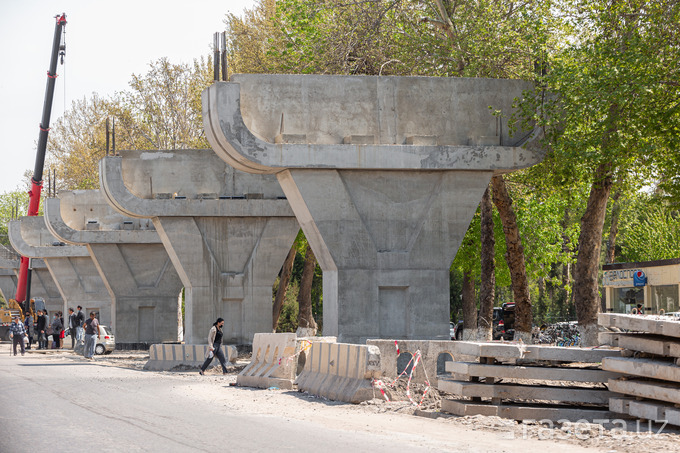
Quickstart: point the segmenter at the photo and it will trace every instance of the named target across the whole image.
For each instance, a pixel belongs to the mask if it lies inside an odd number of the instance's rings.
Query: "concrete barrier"
[[[420,365],[414,370],[412,378],[412,383],[425,383],[426,378],[431,386],[436,387],[438,382],[437,377],[437,365],[440,354],[447,354],[452,362],[456,357],[452,354],[453,341],[408,340],[397,340],[373,339],[365,341],[367,345],[372,345],[377,346],[380,350],[380,360],[382,376],[396,378],[399,372],[397,368],[397,363],[399,355],[406,353],[413,355],[420,349],[422,368]],[[397,354],[397,345],[399,352]]]
[[[334,400],[355,403],[373,399],[375,395],[372,380],[380,377],[381,372],[380,361],[380,349],[373,345],[362,345],[338,343],[313,343],[303,371],[298,377],[296,381],[299,390]]]
[[[205,360],[205,356],[208,345],[166,344],[155,344],[150,346],[149,351],[149,359],[144,367],[145,370],[156,371],[167,371],[179,366],[193,367],[197,368],[201,366]],[[229,345],[223,345],[225,352],[225,356],[228,362],[234,363],[238,355],[236,347]],[[211,366],[219,366],[219,362],[216,357],[211,364]]]
[[[293,389],[296,376],[301,372],[306,360],[312,342],[335,342],[337,337],[297,337],[295,333],[256,333],[254,337],[251,363],[237,376],[237,385],[261,388],[277,387],[281,389]]]

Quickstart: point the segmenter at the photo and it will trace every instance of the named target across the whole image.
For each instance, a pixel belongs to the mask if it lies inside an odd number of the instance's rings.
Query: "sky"
[[[227,13],[241,15],[244,8],[253,8],[256,0],[119,0],[112,2],[97,0],[2,0],[3,7],[0,16],[0,133],[0,194],[23,187],[22,177],[26,170],[33,172],[56,20],[54,16],[65,12],[67,16],[66,35],[66,54],[64,66],[59,66],[50,125],[54,125],[75,100],[97,93],[104,98],[127,89],[132,74],[146,74],[150,62],[166,56],[173,63],[191,63],[194,58],[211,55],[214,32],[225,30],[224,20]]]

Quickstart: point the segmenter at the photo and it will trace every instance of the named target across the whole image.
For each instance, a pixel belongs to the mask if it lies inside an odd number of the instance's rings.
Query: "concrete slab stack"
[[[603,369],[623,374],[623,378],[609,379],[609,389],[626,396],[610,398],[610,410],[635,417],[657,421],[664,421],[680,427],[680,358],[680,322],[677,318],[652,315],[634,315],[603,313],[598,315],[598,321],[601,326],[609,328],[616,328],[619,332],[604,332],[599,335],[601,343],[624,348],[624,357],[604,359],[602,365]]]
[[[19,220],[9,221],[9,235],[10,243],[17,252],[26,257],[43,259],[63,299],[63,305],[58,309],[67,314],[67,307],[75,307],[80,304],[86,312],[94,311],[99,313],[100,322],[105,325],[110,325],[113,319],[111,311],[112,301],[104,283],[100,276],[86,247],[69,245],[65,244],[53,236],[48,229],[42,216],[23,217]]]
[[[61,192],[59,199],[48,199],[45,205],[45,221],[50,232],[61,241],[86,247],[112,299],[112,324],[116,338],[117,347],[127,349],[147,348],[151,344],[178,340],[178,327],[181,328],[181,316],[178,297],[183,285],[151,221],[124,216],[110,207],[102,193],[97,190]]]
[[[521,81],[454,78],[278,75],[233,75],[230,82],[217,82],[203,92],[203,118],[207,138],[217,155],[240,171],[276,175],[323,270],[324,334],[338,337],[338,341],[360,343],[371,338],[448,340],[449,300],[449,267],[491,176],[538,164],[543,155],[529,148],[535,131],[521,131],[511,138],[505,120],[491,113],[489,106],[508,117],[512,112],[512,103],[530,84]]]
[[[209,328],[218,316],[225,319],[224,340],[231,344],[250,344],[255,333],[272,331],[272,285],[299,230],[297,221],[274,176],[252,175],[235,170],[218,158],[212,150],[175,150],[170,151],[121,151],[121,157],[107,157],[100,162],[101,187],[111,205],[126,216],[151,219],[186,289],[185,341],[191,344],[204,343]]]
[[[599,362],[607,357],[620,355],[618,350],[587,349],[515,344],[501,344],[462,342],[454,342],[453,354],[470,357],[472,361],[465,362],[457,361],[446,363],[446,371],[453,374],[450,378],[439,377],[438,390],[452,394],[456,399],[442,399],[442,411],[461,416],[468,415],[498,416],[511,419],[560,420],[579,420],[612,419],[614,414],[608,411],[609,398],[616,395],[606,388],[607,381],[620,375],[599,369]]]

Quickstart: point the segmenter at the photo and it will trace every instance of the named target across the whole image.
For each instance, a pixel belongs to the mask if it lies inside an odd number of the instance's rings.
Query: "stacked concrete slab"
[[[272,331],[272,286],[299,229],[296,219],[274,176],[252,175],[235,170],[218,158],[212,150],[176,150],[171,151],[121,151],[121,157],[107,157],[100,162],[101,187],[111,205],[126,216],[151,219],[186,289],[185,340],[189,344],[206,343],[208,330],[217,317],[225,318],[224,342],[235,344],[252,343],[255,333]]]
[[[151,221],[124,216],[111,207],[99,190],[84,191],[62,192],[59,199],[48,199],[45,205],[45,220],[48,228],[53,235],[65,243],[85,246],[112,299],[112,323],[118,347],[129,348],[147,347],[151,344],[178,340],[178,297],[182,287],[181,281]]]
[[[609,399],[614,395],[605,385],[609,379],[618,378],[619,374],[600,370],[598,364],[603,360],[620,354],[617,350],[569,348],[533,345],[462,342],[453,342],[452,352],[458,357],[467,357],[471,361],[455,361],[446,363],[446,371],[453,374],[448,378],[439,377],[438,390],[452,394],[456,399],[442,399],[442,411],[461,416],[468,415],[486,415],[521,420],[529,419],[542,420],[588,420],[616,418],[608,410]]]
[[[680,321],[673,317],[601,313],[598,319],[600,326],[614,329],[619,332],[604,332],[599,335],[601,343],[623,348],[625,357],[604,359],[602,365],[603,369],[623,374],[625,377],[609,380],[609,389],[626,396],[611,398],[609,404],[610,410],[635,417],[657,421],[664,421],[680,427],[680,327]]]
[[[63,305],[59,309],[66,314],[66,307],[75,307],[80,304],[84,310],[98,312],[101,323],[105,325],[111,325],[112,320],[111,305],[111,298],[85,246],[74,246],[65,244],[55,237],[48,229],[42,216],[23,217],[19,220],[9,221],[9,239],[14,249],[23,256],[43,259],[63,299]]]
[[[323,270],[324,334],[338,337],[338,341],[363,343],[368,338],[420,339],[448,339],[449,301],[449,268],[468,225],[492,176],[530,166],[543,159],[540,153],[528,148],[534,131],[521,131],[511,138],[504,118],[491,114],[490,106],[505,117],[511,114],[513,99],[532,86],[522,81],[449,78],[268,75],[234,75],[229,82],[216,83],[203,92],[203,118],[207,138],[216,153],[236,169],[253,173],[276,175]]]

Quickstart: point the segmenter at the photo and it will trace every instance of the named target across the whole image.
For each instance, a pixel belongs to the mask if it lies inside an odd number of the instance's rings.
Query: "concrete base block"
[[[299,390],[334,400],[355,403],[373,399],[375,395],[375,390],[372,385],[372,380],[380,377],[380,351],[378,347],[371,345],[362,345],[335,343],[324,343],[314,342],[311,347],[303,372],[299,375],[296,381]]]
[[[370,339],[366,341],[366,345],[372,345],[376,346],[380,349],[381,369],[382,375],[387,377],[394,378],[398,375],[397,365],[397,361],[400,354],[405,353],[415,354],[419,350],[422,357],[422,367],[419,365],[414,371],[412,377],[412,382],[417,383],[424,383],[427,379],[432,386],[437,386],[437,367],[438,359],[441,354],[445,354],[448,360],[447,365],[454,362],[455,358],[452,352],[453,341],[402,340]]]
[[[614,395],[606,390],[568,387],[557,387],[511,384],[491,384],[457,381],[440,379],[438,389],[451,394],[466,397],[496,398],[503,399],[530,399],[560,402],[601,404],[605,405],[609,403],[609,398]]]
[[[680,382],[680,368],[673,362],[650,359],[640,359],[624,357],[612,357],[603,359],[602,366],[603,370],[619,373],[650,378],[667,381]]]
[[[178,366],[182,366],[199,368],[204,363],[208,346],[204,345],[164,344],[156,344],[149,347],[149,360],[145,365],[143,369],[153,371],[168,371]],[[229,345],[223,345],[225,350],[225,355],[228,362],[235,362],[238,355],[236,347]],[[215,358],[213,365],[217,360]],[[217,362],[218,367],[220,362]]]
[[[677,404],[680,404],[680,384],[653,381],[639,380],[635,379],[631,380],[609,379],[609,387],[610,391],[627,395]]]
[[[575,422],[585,420],[591,422],[597,420],[617,418],[617,415],[609,411],[593,408],[544,406],[514,405],[498,405],[488,404],[459,400],[442,400],[442,411],[459,416],[474,415],[497,416],[504,418],[518,420],[548,420],[556,422],[566,420]]]
[[[621,376],[620,374],[594,369],[543,367],[500,365],[489,365],[470,362],[456,362],[446,362],[446,371],[452,373],[460,375],[479,377],[490,377],[500,379],[529,379],[553,381],[568,381],[585,382],[604,383],[611,379],[615,379]]]
[[[498,359],[517,359],[543,361],[598,363],[605,357],[620,356],[620,352],[616,350],[583,348],[517,344],[513,343],[509,344],[497,343],[463,342],[456,341],[453,346],[452,352],[456,355],[469,355],[479,357],[490,357]]]

